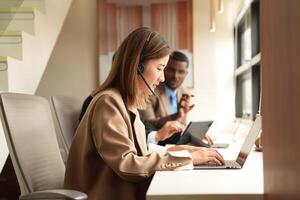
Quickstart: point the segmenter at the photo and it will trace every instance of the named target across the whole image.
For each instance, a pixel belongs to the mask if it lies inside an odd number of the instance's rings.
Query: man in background
[[[169,121],[178,121],[186,125],[186,119],[187,113],[195,106],[191,104],[191,99],[192,95],[188,91],[182,84],[187,76],[188,72],[189,61],[187,56],[183,53],[179,51],[174,51],[170,56],[169,60],[164,72],[165,77],[165,81],[158,86],[155,91],[156,95],[151,97],[148,105],[146,109],[140,111],[141,117],[142,118],[153,125],[155,128],[160,129],[165,124]],[[176,144],[180,137],[179,133],[163,141],[157,143],[161,145],[170,144]],[[150,132],[148,135],[148,141],[153,141],[156,137]],[[207,136],[206,138],[209,144],[212,143],[211,139]]]

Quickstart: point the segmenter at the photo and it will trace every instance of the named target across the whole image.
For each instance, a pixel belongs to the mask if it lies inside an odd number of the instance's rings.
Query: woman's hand
[[[222,165],[224,164],[224,160],[221,154],[217,153],[219,152],[213,149],[202,147],[198,147],[187,145],[176,145],[168,148],[168,151],[175,151],[186,150],[190,152],[192,157],[193,164],[195,165],[199,165],[204,164],[213,163],[217,165]]]
[[[157,141],[161,141],[166,139],[170,137],[176,133],[183,131],[184,125],[177,121],[167,121],[162,128],[157,131],[156,135],[156,139]]]
[[[219,154],[217,150],[206,148],[201,148],[201,149],[194,151],[191,153],[192,157],[193,164],[195,165],[199,165],[204,164],[213,163],[217,165],[224,165],[224,160],[221,154]]]

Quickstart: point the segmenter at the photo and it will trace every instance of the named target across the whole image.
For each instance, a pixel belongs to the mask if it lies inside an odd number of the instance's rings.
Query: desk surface
[[[153,200],[170,199],[174,200],[179,199],[199,199],[201,196],[207,200],[214,199],[263,199],[264,188],[263,177],[263,168],[262,153],[253,150],[247,159],[242,169],[193,170],[182,171],[178,171],[156,172],[147,192],[147,200]],[[240,145],[230,145],[234,148],[220,151],[225,159],[229,159],[236,158],[237,150],[239,150]]]

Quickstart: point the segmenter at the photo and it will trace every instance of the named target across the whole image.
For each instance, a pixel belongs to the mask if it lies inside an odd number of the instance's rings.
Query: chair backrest
[[[2,123],[4,129],[6,140],[8,144],[9,150],[17,176],[22,194],[25,193],[49,189],[54,189],[63,188],[64,175],[65,171],[65,166],[60,154],[49,104],[47,99],[38,96],[12,93],[0,93],[0,112]]]
[[[53,112],[55,122],[57,126],[57,130],[59,135],[58,137],[62,140],[61,143],[63,143],[67,156],[76,130],[79,122],[79,117],[81,110],[82,103],[79,99],[75,97],[65,96],[52,96],[50,100],[51,106],[51,108]]]

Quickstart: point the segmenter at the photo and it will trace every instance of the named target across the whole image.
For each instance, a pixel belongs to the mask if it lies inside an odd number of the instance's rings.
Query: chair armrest
[[[19,200],[26,200],[43,199],[55,199],[74,200],[85,200],[89,197],[86,194],[78,191],[73,190],[61,189],[56,189],[52,190],[47,190],[34,192],[22,195],[19,198]]]

